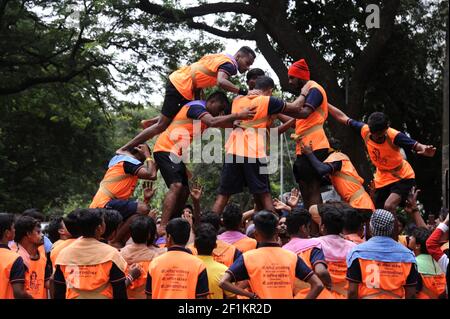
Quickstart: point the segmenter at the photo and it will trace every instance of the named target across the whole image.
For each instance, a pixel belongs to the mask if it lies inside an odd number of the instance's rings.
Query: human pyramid
[[[436,150],[433,146],[423,144],[389,126],[387,116],[380,112],[370,114],[366,123],[352,119],[328,101],[326,92],[320,84],[312,80],[307,62],[303,58],[288,67],[289,83],[299,97],[291,102],[272,96],[275,82],[260,69],[249,69],[257,56],[252,49],[244,46],[234,54],[211,54],[170,74],[160,117],[141,121],[144,130],[117,151],[112,159],[89,208],[80,208],[49,223],[48,238],[41,233],[42,214],[34,210],[27,211],[16,219],[12,214],[0,213],[0,298],[75,299],[227,299],[232,298],[249,299],[362,299],[447,298],[448,250],[448,212],[434,230],[424,222],[417,207],[414,170],[402,154],[401,149],[408,149],[422,156],[433,157]],[[201,209],[202,185],[189,186],[191,177],[183,160],[193,140],[209,128],[223,128],[229,131],[225,145],[225,157],[215,202],[211,210]],[[281,135],[290,128],[296,129],[290,137],[296,141],[296,158],[292,170],[298,185],[286,202],[271,197],[267,137],[269,130]],[[339,141],[327,137],[323,126],[329,115],[361,136],[375,170],[373,181],[374,194],[369,195],[349,156],[340,151]],[[168,188],[159,219],[149,203],[155,192],[152,183],[157,177],[158,169]],[[245,212],[237,205],[229,202],[233,194],[243,193],[244,187],[254,196],[254,209]],[[325,180],[329,181],[342,200],[323,204],[320,189]],[[398,206],[404,206],[414,223],[402,228],[396,213]],[[246,73],[248,89],[236,87],[229,79],[238,73]],[[131,199],[139,179],[144,180],[144,201]],[[236,95],[231,102],[223,91],[213,91],[205,98],[203,89],[216,87]],[[157,136],[152,152],[145,142]],[[272,124],[278,119],[282,124],[276,128]],[[190,196],[194,205],[185,205]]]

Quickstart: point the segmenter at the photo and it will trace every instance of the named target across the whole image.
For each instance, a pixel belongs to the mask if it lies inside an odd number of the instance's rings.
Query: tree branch
[[[257,46],[261,51],[267,61],[272,68],[276,73],[279,79],[281,86],[283,90],[289,91],[289,85],[288,78],[287,69],[282,57],[273,47],[269,41],[267,37],[267,33],[263,26],[259,21],[255,25],[255,33]]]
[[[171,20],[173,22],[180,22],[191,18],[210,14],[231,12],[245,14],[255,17],[257,17],[257,12],[254,6],[250,6],[243,3],[232,3],[222,2],[207,4],[203,4],[199,6],[188,8],[183,10],[167,7],[152,3],[147,0],[139,0],[138,8],[147,13],[159,16],[167,20]]]
[[[207,32],[224,38],[235,39],[251,40],[255,40],[255,32],[241,31],[231,31],[221,30],[210,26],[204,23],[201,23],[190,21],[186,23],[188,27],[199,30],[203,30]]]
[[[349,89],[352,93],[354,99],[358,99],[354,103],[361,105],[363,102],[363,97],[366,86],[369,79],[370,72],[377,62],[377,59],[385,45],[391,36],[395,21],[395,17],[401,2],[400,0],[386,0],[384,8],[380,13],[380,28],[375,31],[369,42],[358,58],[356,62],[354,71],[352,75]],[[350,115],[356,116],[360,114],[354,114],[350,113]]]
[[[71,79],[95,66],[99,66],[105,64],[105,62],[93,61],[88,63],[79,69],[73,69],[69,71],[65,74],[59,75],[54,75],[32,78],[28,78],[24,80],[20,83],[16,85],[8,87],[0,87],[0,95],[6,95],[11,94],[18,93],[28,88],[41,84],[59,82],[69,82]]]

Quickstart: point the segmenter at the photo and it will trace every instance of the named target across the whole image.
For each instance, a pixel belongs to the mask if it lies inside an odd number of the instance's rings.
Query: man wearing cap
[[[373,237],[366,242],[356,246],[350,251],[347,257],[347,279],[349,282],[348,295],[348,299],[411,299],[415,298],[418,276],[417,265],[414,253],[399,243],[392,239],[394,231],[395,217],[391,212],[381,209],[377,209],[372,215],[370,222],[370,227]]]
[[[310,72],[307,64],[305,60],[301,59],[290,66],[288,71],[289,83],[291,87],[303,97],[302,102],[302,117],[295,122],[295,134],[290,135],[296,142],[296,151],[297,157],[293,167],[293,172],[301,192],[306,210],[312,205],[321,203],[320,184],[321,178],[319,174],[315,171],[307,157],[302,152],[300,145],[300,141],[307,145],[311,144],[314,155],[322,162],[328,157],[329,149],[330,146],[323,127],[328,115],[328,106],[327,95],[322,86],[315,82],[310,80]]]

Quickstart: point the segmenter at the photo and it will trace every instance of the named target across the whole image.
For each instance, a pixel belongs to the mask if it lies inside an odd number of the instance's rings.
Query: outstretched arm
[[[348,121],[350,118],[342,111],[336,107],[328,103],[328,106],[329,114],[334,118],[340,123],[346,125],[348,125]]]
[[[255,116],[256,112],[256,106],[245,109],[241,112],[237,113],[232,113],[232,114],[214,117],[211,114],[207,113],[199,119],[209,127],[219,127],[224,128],[229,127],[233,127],[233,122],[237,120],[250,120]]]

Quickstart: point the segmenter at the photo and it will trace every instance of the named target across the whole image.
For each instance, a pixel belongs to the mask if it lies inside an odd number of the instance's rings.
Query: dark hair
[[[264,76],[265,74],[265,73],[262,69],[258,68],[253,68],[248,71],[246,75],[246,80],[247,82],[253,78],[255,77]]]
[[[206,100],[207,101],[213,100],[216,101],[220,102],[225,105],[225,109],[230,108],[231,105],[229,100],[227,96],[224,92],[220,91],[216,91],[210,94],[209,94]]]
[[[104,215],[103,210],[99,209],[78,209],[78,222],[80,230],[80,234],[81,236],[90,238],[95,237],[95,231],[97,227],[103,223],[104,219]]]
[[[80,232],[80,228],[78,222],[78,212],[80,212],[76,210],[71,212],[63,219],[63,221],[65,226],[67,230],[73,238],[77,238],[81,236]]]
[[[259,212],[254,215],[253,220],[255,227],[256,231],[266,239],[270,239],[275,235],[277,231],[278,221],[278,217],[273,213],[272,212],[263,210]]]
[[[18,243],[25,237],[28,235],[26,234],[33,232],[34,228],[36,227],[40,227],[40,221],[30,216],[25,216],[21,215],[15,222],[15,236],[14,241]]]
[[[191,210],[191,212],[193,212],[193,208],[192,205],[188,204],[186,204],[183,209],[183,210],[186,209],[186,208]]]
[[[226,229],[229,230],[238,230],[242,222],[242,219],[243,215],[241,210],[239,206],[233,203],[231,203],[226,206],[222,215],[223,224]]]
[[[342,232],[344,225],[344,221],[342,212],[337,208],[331,205],[324,204],[322,207],[322,212],[321,217],[322,223],[325,227],[327,232],[327,234],[334,235],[338,235]]]
[[[342,148],[340,140],[333,137],[329,137],[331,138],[328,138],[329,143],[332,149],[333,148],[335,150],[341,150]]]
[[[42,222],[45,220],[45,215],[37,209],[35,208],[31,208],[26,210],[22,213],[22,216],[27,216],[32,217]]]
[[[121,223],[122,223],[123,219],[122,215],[116,210],[108,209],[103,209],[104,215],[105,224],[106,226],[105,231],[102,237],[107,240],[118,228]]]
[[[190,232],[191,228],[189,223],[187,220],[180,218],[175,218],[171,220],[170,220],[166,227],[166,233],[172,237],[174,244],[184,246],[186,245],[188,241],[190,236]]]
[[[261,76],[257,78],[255,84],[255,89],[260,90],[264,90],[273,89],[275,86],[273,79],[267,76]]]
[[[428,254],[428,251],[426,246],[426,242],[427,240],[430,236],[432,232],[427,228],[425,227],[417,227],[412,231],[412,235],[415,239],[417,244],[420,244],[420,250],[421,254]]]
[[[10,230],[14,223],[15,218],[13,214],[8,213],[4,212],[1,212],[0,215],[0,240],[2,239],[6,231],[6,230]]]
[[[400,222],[404,221],[403,224],[404,225],[403,229],[403,233],[408,236],[411,236],[416,228],[417,228],[416,224],[414,222],[410,222],[408,223],[406,219],[405,221],[405,217],[400,214],[397,214],[398,221]]]
[[[146,215],[137,216],[130,224],[130,229],[131,237],[134,243],[139,244],[146,244],[153,243],[155,239],[156,231],[156,224],[154,220],[150,217]]]
[[[212,225],[216,230],[217,231],[219,231],[220,227],[220,219],[219,215],[211,211],[207,211],[203,213],[200,218],[200,223],[208,223]]]
[[[299,232],[299,228],[304,225],[306,226],[310,224],[312,220],[311,214],[305,209],[297,207],[293,209],[292,213],[287,216],[286,219],[286,225],[288,234],[291,235],[297,234]]]
[[[256,56],[256,52],[255,54],[254,50],[247,46],[244,46],[242,47],[237,51],[248,55],[251,55],[255,60]]]
[[[369,116],[368,121],[368,125],[371,133],[381,132],[389,127],[389,122],[387,117],[384,113],[380,112],[374,112]]]
[[[203,223],[205,224],[200,224],[197,228],[195,232],[195,248],[197,249],[198,255],[203,255],[210,256],[216,245],[217,237],[217,231],[214,226],[208,223]]]
[[[60,237],[59,230],[63,228],[62,225],[63,218],[61,217],[56,217],[51,219],[48,226],[46,230],[47,230],[48,237],[51,242],[54,243],[60,239]]]
[[[448,208],[442,207],[439,213],[439,218],[441,218],[441,220],[445,220],[445,219],[447,216],[449,212]]]
[[[363,219],[361,215],[356,209],[352,208],[348,208],[344,210],[344,229],[350,233],[354,233],[358,232],[361,227],[363,223]]]

